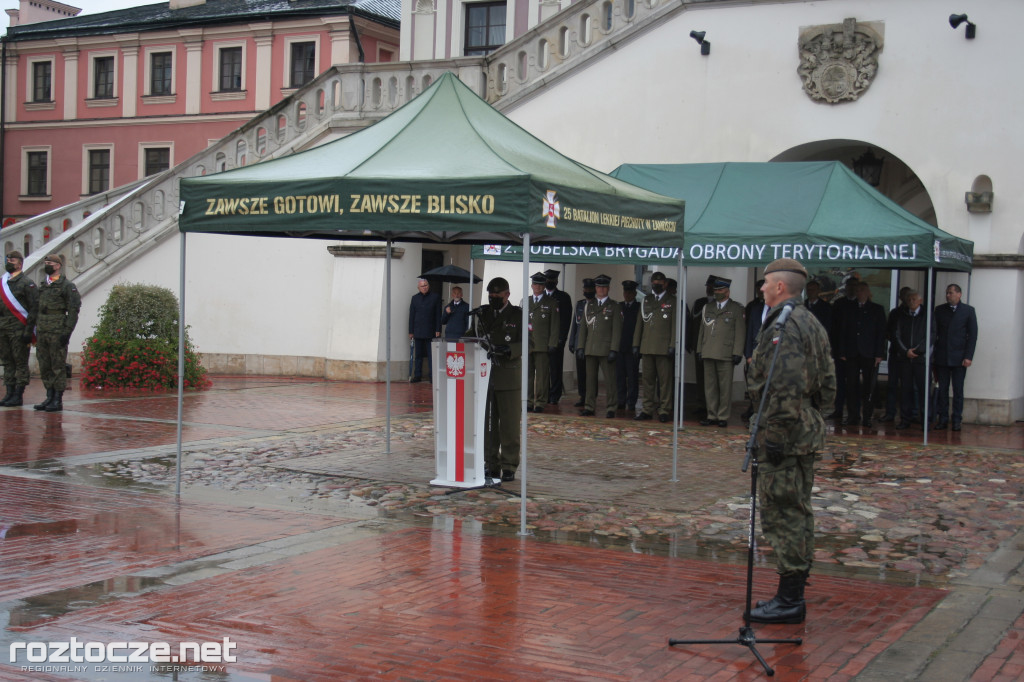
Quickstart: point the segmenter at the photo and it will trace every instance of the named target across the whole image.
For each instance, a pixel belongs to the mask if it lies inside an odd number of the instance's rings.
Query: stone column
[[[63,50],[62,54],[64,65],[63,120],[73,120],[77,118],[78,95],[78,72],[79,56],[77,46]]]
[[[272,72],[273,66],[273,54],[272,49],[273,35],[268,25],[261,24],[256,30],[254,37],[256,49],[255,107],[255,111],[262,111],[271,107],[271,80],[269,76]]]
[[[200,29],[193,31],[178,31],[184,40],[186,55],[185,63],[186,75],[185,114],[200,114],[202,107],[202,91],[203,71],[202,55],[203,41]]]
[[[138,96],[138,67],[139,45],[122,46],[123,62],[123,77],[121,97],[122,103],[122,117],[131,118],[137,116]]]

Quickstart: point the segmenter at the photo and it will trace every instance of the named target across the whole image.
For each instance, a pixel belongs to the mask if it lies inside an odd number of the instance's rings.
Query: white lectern
[[[477,339],[465,338],[456,342],[443,340],[431,344],[433,364],[434,420],[436,478],[429,482],[433,485],[466,488],[490,485],[501,480],[485,478],[484,449],[487,392],[491,363]]]

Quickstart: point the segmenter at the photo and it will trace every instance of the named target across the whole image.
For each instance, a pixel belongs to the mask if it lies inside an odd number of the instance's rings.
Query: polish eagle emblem
[[[464,354],[460,353],[448,353],[446,358],[447,372],[447,376],[452,377],[461,377],[465,376],[465,369],[466,363]]]

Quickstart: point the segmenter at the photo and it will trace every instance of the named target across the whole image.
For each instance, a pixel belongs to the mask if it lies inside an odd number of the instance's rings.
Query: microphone
[[[786,323],[795,306],[794,302],[791,300],[784,305],[782,310],[775,322],[775,329],[781,329]]]
[[[467,316],[472,316],[476,315],[481,311],[483,306],[479,306],[479,307],[473,309],[467,312]]]

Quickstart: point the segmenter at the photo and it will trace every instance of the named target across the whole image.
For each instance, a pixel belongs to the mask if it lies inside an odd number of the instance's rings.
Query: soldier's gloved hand
[[[22,334],[21,337],[22,342],[26,344],[30,344],[32,340],[33,335],[31,330],[25,329]]]
[[[508,346],[502,345],[500,346],[495,346],[493,349],[493,354],[500,357],[509,358],[511,357],[511,348]]]
[[[615,362],[617,358],[618,354],[616,350],[611,350],[608,354],[608,361],[611,362]]]
[[[667,355],[674,357],[676,354],[676,349],[673,347],[669,347],[667,350]]]
[[[734,365],[735,366],[740,364],[743,360],[743,356],[739,355],[733,355],[732,357],[732,361]]]
[[[583,348],[578,348],[575,352],[576,358],[581,361],[585,360],[585,352]]]
[[[769,441],[765,443],[764,450],[767,461],[774,466],[780,465],[785,457],[783,445]]]
[[[68,345],[70,338],[70,334],[63,334],[58,338],[60,345]]]
[[[632,352],[634,356],[639,356],[640,352],[640,347],[638,346],[633,346],[632,348]]]

